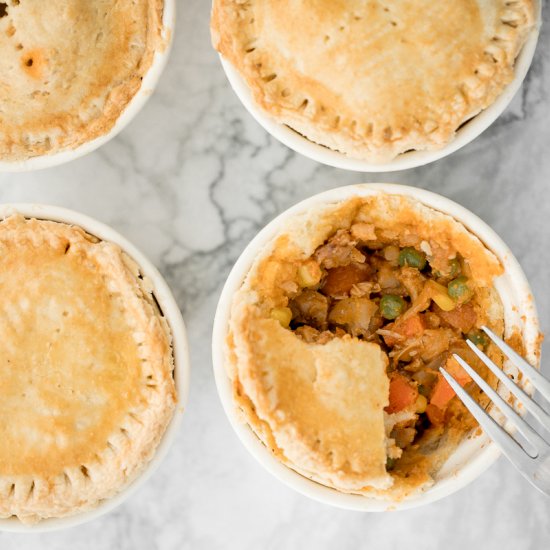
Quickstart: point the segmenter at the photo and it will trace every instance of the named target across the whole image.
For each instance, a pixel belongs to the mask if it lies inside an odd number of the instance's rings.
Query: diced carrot
[[[406,337],[409,338],[420,336],[425,329],[426,329],[426,325],[422,316],[418,314],[410,317],[401,322],[399,320],[396,324],[393,330]]]
[[[447,360],[444,368],[458,381],[461,386],[464,386],[472,380],[468,373],[462,368],[455,358],[451,356]]]
[[[440,373],[438,373],[438,379],[431,394],[430,399],[430,404],[435,406],[443,410],[451,399],[455,396],[455,393],[451,387]]]
[[[332,268],[327,271],[327,275],[323,284],[321,291],[324,295],[338,297],[349,293],[353,285],[366,281],[374,270],[367,264],[352,263],[348,265]]]
[[[431,423],[435,425],[440,425],[444,423],[444,414],[445,416],[444,410],[432,404],[428,404],[425,411],[428,418]]]
[[[450,400],[455,396],[455,392],[441,374],[442,373],[438,373],[438,379],[435,385],[430,398],[430,404],[437,406],[441,409],[445,408]],[[471,378],[458,363],[453,357],[450,357],[445,364],[445,368],[457,381],[462,387],[471,381]]]
[[[418,390],[404,376],[397,374],[393,374],[390,380],[389,395],[389,405],[385,408],[386,412],[391,413],[398,412],[414,404],[418,396]]]
[[[413,338],[421,335],[427,327],[423,315],[417,314],[403,320],[399,320],[396,322],[385,327],[386,329],[396,333],[406,338]],[[388,346],[392,347],[401,341],[391,335],[386,334],[383,339]]]
[[[452,310],[447,312],[436,308],[436,313],[447,323],[451,326],[460,330],[464,333],[469,332],[474,326],[477,320],[477,315],[472,304],[468,303],[459,306]]]

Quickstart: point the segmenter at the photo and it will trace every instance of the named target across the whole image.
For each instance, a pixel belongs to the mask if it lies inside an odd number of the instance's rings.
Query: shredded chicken
[[[410,267],[402,267],[397,277],[398,281],[405,287],[407,293],[413,302],[416,300],[421,293],[425,285],[426,279],[417,269]]]
[[[314,255],[315,258],[322,267],[329,269],[350,264],[352,262],[362,263],[367,258],[356,248],[357,240],[353,239],[348,231],[340,230],[324,245],[318,248]]]

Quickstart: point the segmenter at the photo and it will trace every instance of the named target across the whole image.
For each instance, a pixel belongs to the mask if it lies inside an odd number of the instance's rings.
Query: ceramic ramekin
[[[496,461],[499,455],[497,447],[482,433],[473,433],[463,441],[436,476],[434,485],[419,494],[399,502],[343,493],[310,480],[294,471],[277,460],[243,420],[233,399],[233,388],[225,368],[225,347],[232,297],[240,287],[247,273],[260,252],[275,236],[288,219],[323,204],[337,203],[354,196],[368,196],[385,193],[409,196],[434,209],[452,216],[477,236],[498,258],[506,270],[495,282],[495,287],[501,297],[504,307],[506,334],[510,334],[514,328],[519,329],[523,335],[527,360],[538,366],[540,360],[538,353],[540,344],[537,312],[529,285],[519,264],[506,244],[489,226],[467,209],[444,197],[418,188],[392,184],[362,184],[338,188],[314,196],[303,201],[281,214],[270,223],[251,241],[235,264],[222,291],[215,318],[213,333],[213,359],[215,376],[218,392],[228,419],[242,442],[251,454],[272,474],[288,486],[313,499],[342,508],[360,511],[386,511],[412,508],[429,503],[454,493],[475,479]],[[508,363],[504,370],[513,371],[513,367]]]
[[[472,141],[491,125],[499,117],[509,104],[520,87],[532,62],[538,38],[541,21],[541,0],[535,0],[536,23],[521,51],[516,61],[514,79],[504,90],[494,103],[459,128],[453,141],[441,149],[430,151],[413,151],[401,154],[390,162],[378,164],[352,158],[311,141],[284,124],[279,123],[264,113],[254,101],[248,85],[231,63],[220,57],[226,75],[233,89],[247,110],[265,130],[289,148],[313,160],[333,167],[362,172],[387,172],[407,169],[430,163],[449,155]]]
[[[63,518],[46,518],[35,524],[28,525],[21,523],[17,518],[0,519],[0,531],[23,532],[43,532],[72,527],[92,520],[112,510],[124,501],[150,477],[162,461],[176,437],[178,430],[188,399],[190,368],[188,347],[186,331],[182,316],[171,290],[155,266],[129,241],[110,227],[96,220],[78,212],[55,206],[36,204],[16,203],[0,205],[0,220],[15,212],[27,217],[62,222],[80,227],[102,240],[114,243],[136,262],[142,274],[152,282],[153,294],[171,330],[174,364],[174,377],[177,395],[177,401],[173,416],[152,458],[136,479],[113,497],[104,501],[92,510]]]
[[[164,0],[162,39],[165,46],[155,52],[151,66],[144,76],[140,88],[123,111],[109,132],[94,139],[86,142],[73,149],[66,149],[50,155],[41,155],[20,161],[0,161],[0,172],[20,172],[36,170],[52,167],[74,160],[91,152],[105,144],[113,138],[129,124],[142,108],[153,93],[159,79],[167,62],[172,43],[175,26],[176,0]]]

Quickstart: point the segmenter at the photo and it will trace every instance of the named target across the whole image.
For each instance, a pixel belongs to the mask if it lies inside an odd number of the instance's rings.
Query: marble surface
[[[248,455],[227,422],[216,394],[211,365],[210,340],[213,316],[221,286],[231,266],[251,237],[279,212],[303,198],[332,187],[361,182],[386,181],[413,184],[446,195],[471,209],[496,229],[513,250],[530,280],[538,304],[543,331],[550,332],[550,28],[543,30],[533,65],[523,88],[505,114],[477,140],[450,157],[419,169],[382,175],[350,173],[325,167],[296,155],[270,137],[251,119],[230,89],[216,56],[210,48],[208,28],[209,3],[205,0],[181,0],[172,56],[154,96],[125,132],[98,151],[64,166],[32,173],[0,174],[0,203],[22,201],[51,203],[79,210],[113,226],[143,250],[163,272],[174,291],[187,323],[193,368],[190,402],[179,436],[171,452],[150,481],[114,512],[93,522],[67,531],[32,535],[0,533],[0,550],[109,549],[163,550],[204,549],[399,548],[404,541],[413,548],[458,550],[469,545],[491,549],[550,548],[550,501],[530,487],[504,459],[462,491],[440,502],[412,511],[378,515],[347,512],[313,502],[281,485]],[[550,375],[549,353],[544,371]]]

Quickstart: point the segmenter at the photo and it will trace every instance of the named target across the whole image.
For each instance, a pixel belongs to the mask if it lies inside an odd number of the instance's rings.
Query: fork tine
[[[492,330],[483,325],[482,329],[497,346],[523,374],[531,380],[536,389],[544,398],[550,402],[550,381],[543,377],[541,373],[531,365],[505,342],[495,334]]]
[[[548,445],[544,439],[532,428],[528,424],[477,372],[465,361],[458,354],[453,354],[453,356],[467,373],[502,412],[507,419],[518,429],[525,438],[536,450],[539,453],[547,449]]]
[[[516,398],[520,400],[528,411],[544,426],[546,430],[550,431],[550,416],[533,400],[511,379],[488,357],[472,342],[468,340],[467,344],[470,348],[477,356],[497,377],[503,384]]]
[[[491,417],[479,405],[442,366],[439,370],[461,400],[483,429],[496,444],[505,455],[514,463],[520,463],[531,457],[525,451],[518,442]]]

